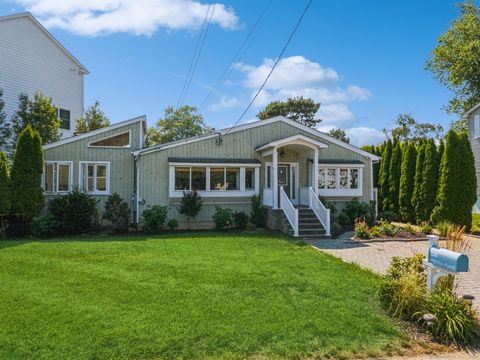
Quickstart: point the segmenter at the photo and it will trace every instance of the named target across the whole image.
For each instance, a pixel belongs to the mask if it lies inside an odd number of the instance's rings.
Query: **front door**
[[[278,168],[278,185],[279,189],[278,194],[280,194],[280,187],[283,187],[285,192],[287,196],[291,199],[290,186],[290,165],[288,164],[279,164],[277,170]]]

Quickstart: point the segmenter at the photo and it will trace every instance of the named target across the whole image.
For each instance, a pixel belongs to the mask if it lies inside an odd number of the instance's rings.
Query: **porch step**
[[[312,238],[326,238],[326,231],[324,227],[318,219],[313,211],[307,207],[296,207],[298,211],[299,227],[299,237],[311,239]],[[284,214],[284,220],[290,228],[288,220]],[[291,230],[289,234],[293,235],[293,230]]]

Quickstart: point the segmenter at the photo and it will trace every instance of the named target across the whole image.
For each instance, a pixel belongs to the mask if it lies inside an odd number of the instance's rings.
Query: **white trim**
[[[265,126],[277,122],[282,122],[290,125],[323,139],[361,155],[376,160],[381,159],[377,156],[360,149],[352,145],[339,140],[315,129],[311,128],[292,120],[286,118],[282,116],[277,116],[269,119],[252,122],[225,129],[212,133],[198,136],[183,140],[177,141],[135,151],[134,154],[145,154],[170,148],[196,142],[205,140],[223,135],[245,130],[261,126]]]
[[[73,161],[64,161],[62,160],[58,161],[54,160],[44,161],[43,171],[41,180],[42,184],[43,193],[46,195],[50,195],[67,194],[73,190]],[[58,191],[58,184],[59,180],[58,173],[58,165],[68,165],[69,169],[69,182],[67,191]],[[53,176],[55,180],[54,189],[53,191],[45,191],[45,165],[54,165],[54,172]]]
[[[363,196],[363,166],[354,166],[349,164],[349,166],[337,165],[327,164],[329,165],[324,165],[320,164],[318,168],[319,169],[325,170],[324,177],[324,188],[319,188],[317,182],[316,186],[319,196],[342,197],[359,197]],[[356,169],[358,170],[358,187],[355,189],[348,188],[346,189],[340,189],[340,169],[345,169],[349,170]],[[335,189],[327,189],[326,169],[335,169]],[[350,170],[347,173],[347,183],[350,188]]]
[[[203,167],[201,166],[210,167],[225,167],[223,166],[232,167],[261,167],[261,164],[257,163],[251,163],[253,164],[245,163],[209,163],[179,162],[169,162],[169,165],[178,166],[183,166],[187,167],[189,166],[196,167],[194,166]]]
[[[110,195],[110,183],[111,179],[110,172],[110,161],[79,161],[78,183],[80,190],[88,194],[93,195]],[[84,177],[82,171],[82,165],[106,165],[106,191],[95,191],[89,192],[83,188],[84,181]],[[96,189],[96,171],[94,171],[94,186]]]
[[[120,149],[124,149],[131,148],[132,135],[132,131],[131,130],[127,130],[127,131],[115,134],[102,138],[94,140],[93,140],[87,144],[88,149],[89,148],[105,148]],[[129,142],[127,146],[110,146],[92,145],[92,143],[93,143],[106,140],[122,135],[126,134],[127,132],[129,135]]]
[[[364,168],[365,166],[365,164],[333,164],[335,163],[329,164],[319,162],[319,168],[331,168],[335,167],[348,168]]]
[[[11,20],[24,17],[29,18],[40,30],[46,34],[49,39],[53,42],[74,62],[80,67],[79,72],[82,75],[90,74],[89,73],[88,69],[71,53],[43,26],[30,12],[21,12],[23,13],[11,14],[13,15],[0,16],[0,21],[5,20]]]
[[[469,110],[465,112],[463,116],[466,117],[470,116],[470,115],[478,109],[480,108],[480,102],[478,103],[470,109]]]
[[[284,138],[271,142],[256,149],[256,151],[260,151],[275,147],[279,147],[297,144],[302,145],[308,147],[312,149],[324,148],[328,148],[328,145],[310,138],[300,134],[299,135],[295,135],[285,138]]]
[[[147,116],[143,115],[138,117],[130,119],[111,125],[111,126],[95,130],[75,136],[60,140],[56,142],[49,144],[43,146],[44,151],[45,150],[67,144],[73,142],[81,140],[92,136],[104,133],[110,131],[139,122],[146,123],[146,117]]]

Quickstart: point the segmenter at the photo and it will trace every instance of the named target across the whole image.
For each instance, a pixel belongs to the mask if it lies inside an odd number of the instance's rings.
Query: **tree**
[[[0,215],[9,213],[11,208],[11,201],[10,196],[11,198],[10,187],[10,165],[7,157],[4,153],[0,151]]]
[[[110,126],[110,121],[103,111],[100,108],[100,102],[97,100],[95,100],[94,104],[88,108],[83,116],[77,120],[75,132],[78,133],[83,133],[98,129],[103,128]]]
[[[331,129],[327,134],[337,139],[346,143],[349,143],[350,141],[350,140],[347,136],[345,131],[342,129]]]
[[[436,205],[436,200],[438,183],[439,169],[439,158],[434,140],[430,139],[424,146],[424,165],[422,171],[422,181],[416,202],[415,213],[417,218],[417,222],[429,221],[433,210]]]
[[[421,142],[418,147],[417,152],[416,164],[414,182],[414,190],[412,196],[412,203],[414,215],[414,220],[418,223],[420,218],[419,213],[422,210],[419,208],[421,189],[423,181],[423,169],[425,164],[424,162],[425,158],[426,142]]]
[[[399,215],[402,220],[412,222],[414,221],[414,209],[412,203],[412,198],[414,190],[416,163],[417,154],[415,146],[411,141],[405,144],[403,153],[401,171],[399,194]]]
[[[389,171],[391,160],[393,148],[392,141],[388,140],[383,148],[382,157],[380,164],[379,175],[379,181],[378,179],[379,187],[379,205],[382,211],[388,210],[389,204],[390,204],[389,197]]]
[[[213,131],[213,129],[204,123],[203,116],[197,113],[197,108],[190,106],[183,106],[177,109],[171,106],[165,108],[164,117],[159,119],[156,124],[156,127],[149,128],[147,132],[147,146],[155,145],[178,140],[185,139]]]
[[[418,123],[411,114],[399,114],[394,121],[394,127],[390,129],[385,128],[382,130],[386,137],[394,140],[403,141],[413,141],[418,143],[420,140],[432,137],[439,139],[442,137],[443,132],[443,128],[441,125],[428,123]]]
[[[387,206],[384,210],[392,211],[398,214],[399,212],[399,189],[401,172],[402,162],[402,152],[401,143],[397,141],[394,145],[389,169],[388,182],[389,195],[387,198]]]
[[[459,134],[452,130],[450,130],[447,135],[444,153],[442,158],[437,200],[438,205],[434,208],[432,215],[432,221],[437,222],[445,220],[457,224],[466,226],[469,231],[472,219],[472,208],[476,201],[476,181],[475,168],[473,154],[466,133]]]
[[[426,67],[440,83],[453,92],[453,97],[446,108],[447,112],[462,115],[480,101],[480,82],[479,69],[480,49],[479,43],[480,35],[480,9],[471,0],[459,5],[461,14],[453,23],[450,29],[445,33],[439,37],[438,42],[430,57],[426,63]]]
[[[38,133],[33,130],[31,125],[27,125],[20,135],[18,140],[14,157],[11,176],[12,192],[12,207],[15,212],[21,214],[27,226],[40,211],[43,205],[43,195],[41,187],[41,178],[43,171],[43,153],[41,139]]]
[[[297,97],[293,98],[289,98],[285,101],[274,101],[268,104],[265,109],[258,113],[257,116],[261,121],[272,117],[281,115],[287,118],[298,122],[309,127],[314,127],[320,123],[322,119],[314,118],[319,109],[321,104],[316,102],[310,98]]]
[[[59,131],[61,122],[57,115],[57,109],[53,106],[52,99],[44,96],[38,91],[34,96],[33,100],[29,99],[27,94],[19,94],[19,102],[18,109],[12,118],[13,138],[15,143],[16,143],[20,134],[25,128],[27,125],[31,125],[33,131],[37,132],[40,136],[42,144],[48,144],[56,141],[60,139]]]
[[[10,124],[7,120],[7,117],[4,109],[5,107],[5,103],[3,99],[3,91],[0,87],[0,151],[8,151],[10,150],[9,143],[10,145],[11,128]]]

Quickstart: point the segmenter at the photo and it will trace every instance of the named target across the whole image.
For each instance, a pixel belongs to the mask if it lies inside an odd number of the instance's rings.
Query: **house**
[[[464,117],[467,121],[468,125],[468,133],[470,142],[474,156],[477,179],[477,201],[474,206],[473,211],[475,213],[480,213],[480,103],[465,113]]]
[[[75,120],[83,115],[84,107],[84,76],[88,74],[88,70],[29,13],[21,13],[7,16],[0,16],[0,86],[4,91],[5,111],[9,118],[17,111],[19,93],[25,93],[31,97],[38,91],[51,98],[61,120],[61,134],[65,137],[72,136],[75,129]]]
[[[168,205],[170,209],[169,217],[178,219],[182,225],[184,218],[178,212],[177,208],[185,191],[196,190],[204,200],[203,208],[194,221],[190,222],[190,227],[203,228],[212,226],[212,216],[217,206],[250,212],[252,195],[260,195],[267,210],[267,226],[273,229],[285,229],[285,224],[295,236],[329,234],[330,225],[329,211],[320,199],[332,200],[340,210],[349,200],[356,199],[366,202],[376,201],[376,192],[373,186],[372,165],[380,158],[363,150],[281,116],[242,125],[187,139],[145,148],[144,143],[146,120],[143,116],[44,146],[45,156],[45,168],[43,186],[47,197],[67,192],[76,187],[93,195],[103,202],[109,194],[116,192],[131,205],[133,222],[138,223],[144,210],[154,205]]]

